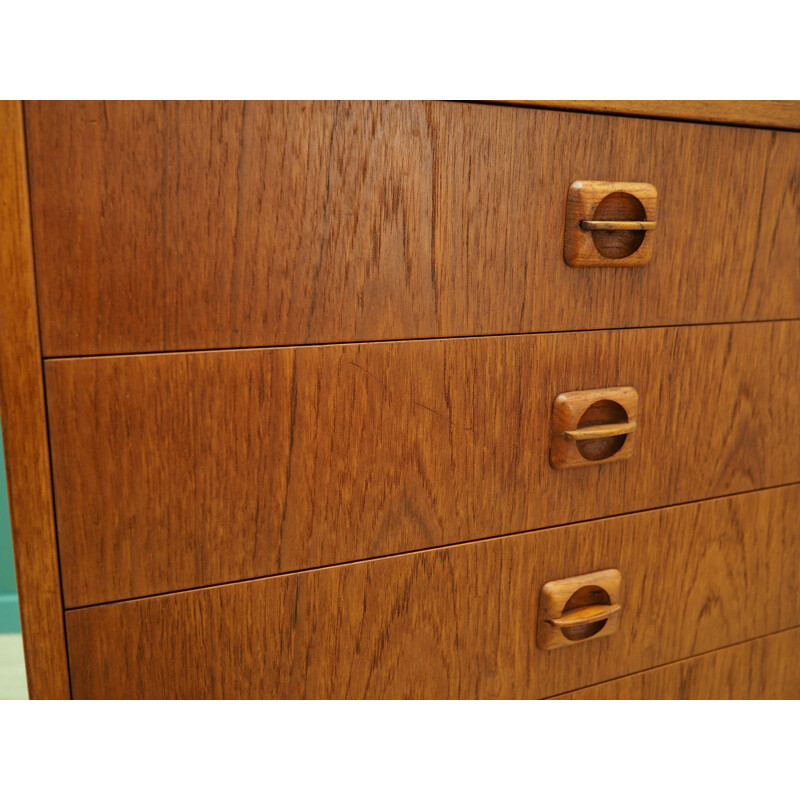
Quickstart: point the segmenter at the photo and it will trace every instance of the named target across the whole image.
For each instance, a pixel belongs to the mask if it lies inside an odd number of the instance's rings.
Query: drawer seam
[[[339,568],[362,563],[382,561],[390,559],[478,544],[485,542],[529,534],[546,532],[606,520],[659,512],[666,509],[701,504],[729,498],[782,489],[800,485],[800,480],[787,483],[772,485],[749,490],[718,495],[604,516],[577,520],[550,526],[503,533],[469,540],[393,553],[312,567],[196,586],[169,591],[123,598],[76,606],[64,606],[65,613],[100,607],[143,601],[158,598],[267,580]]]
[[[786,628],[731,643],[722,647],[712,649],[674,660],[655,665],[606,680],[575,687],[557,694],[539,698],[543,700],[558,699],[576,692],[616,682],[628,678],[697,659],[716,653],[721,652],[753,642],[775,636],[779,636],[791,631],[800,630],[800,624]]]
[[[92,353],[51,356],[42,356],[44,362],[55,362],[79,360],[153,356],[235,352],[256,350],[269,351],[294,349],[357,346],[372,344],[397,344],[417,342],[442,342],[494,338],[500,339],[519,337],[563,335],[572,334],[688,328],[706,328],[710,327],[757,324],[774,324],[800,322],[800,317],[794,317],[668,324],[555,330],[457,335],[447,336],[389,339],[372,339],[343,341],[305,342],[293,344],[265,345],[254,345],[238,347],[205,348],[193,349],[152,350],[137,352],[124,351],[107,353]]]

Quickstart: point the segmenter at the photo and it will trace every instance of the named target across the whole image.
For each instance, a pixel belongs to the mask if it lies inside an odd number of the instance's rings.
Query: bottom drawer
[[[795,628],[724,649],[560,696],[560,699],[725,699],[800,700],[800,670],[797,665],[800,658],[800,629]]]
[[[73,695],[83,698],[517,698],[552,696],[800,624],[800,538],[796,534],[800,508],[800,486],[795,485],[720,499],[293,574],[68,611],[66,617]],[[536,647],[538,594],[544,582],[613,567],[622,571],[622,610],[619,628],[613,635],[546,652]]]

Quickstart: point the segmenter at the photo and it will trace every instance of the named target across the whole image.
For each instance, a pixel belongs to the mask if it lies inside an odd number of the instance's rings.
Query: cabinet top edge
[[[577,100],[504,100],[485,102],[526,107],[664,119],[678,121],[685,121],[800,131],[800,101],[794,100]]]

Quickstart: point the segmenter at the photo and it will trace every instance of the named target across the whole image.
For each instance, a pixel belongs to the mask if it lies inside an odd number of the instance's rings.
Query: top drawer
[[[456,103],[208,103],[31,103],[26,108],[35,251],[44,354],[54,356],[471,335],[800,317],[800,137],[798,133]],[[562,259],[566,190],[575,179],[654,183],[659,193],[659,222],[652,261],[643,268],[569,268]]]

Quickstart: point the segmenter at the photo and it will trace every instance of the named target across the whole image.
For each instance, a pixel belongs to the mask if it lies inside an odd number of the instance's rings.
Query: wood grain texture
[[[792,100],[629,100],[606,101],[586,100],[532,100],[528,101],[508,101],[516,105],[651,117],[795,130],[800,130],[800,101]]]
[[[683,700],[706,699],[731,700],[800,700],[800,671],[797,666],[800,655],[800,629],[795,628],[672,664],[560,696],[556,699],[600,700],[627,700],[646,699]]]
[[[220,587],[70,611],[66,615],[75,697],[288,698],[520,698],[549,696],[800,624],[800,540],[797,536],[800,487],[792,486],[555,529]],[[547,581],[617,565],[623,576],[623,607],[618,631],[612,636],[549,652],[536,648],[538,590]],[[789,669],[782,654],[765,660],[772,674]]]
[[[70,607],[362,559],[799,481],[800,393],[796,355],[800,348],[800,321],[317,347],[54,360],[45,365],[65,603]],[[635,452],[629,461],[577,470],[554,471],[549,462],[552,399],[563,391],[632,384],[640,392]]]
[[[28,103],[36,250],[46,354],[205,348],[351,339],[390,338],[404,330],[434,335],[434,296],[430,270],[432,179],[432,153],[425,105],[413,103],[177,103]]]
[[[67,699],[70,693],[58,559],[53,509],[40,346],[35,292],[24,140],[22,105],[14,101],[0,101],[0,298],[0,412],[2,416],[3,441],[29,696],[33,699]]]
[[[35,246],[45,354],[53,356],[455,336],[800,317],[800,136],[794,133],[460,103],[34,103],[27,105]],[[572,270],[562,260],[567,189],[575,180],[644,181],[657,186],[660,209],[652,262],[639,270]]]

